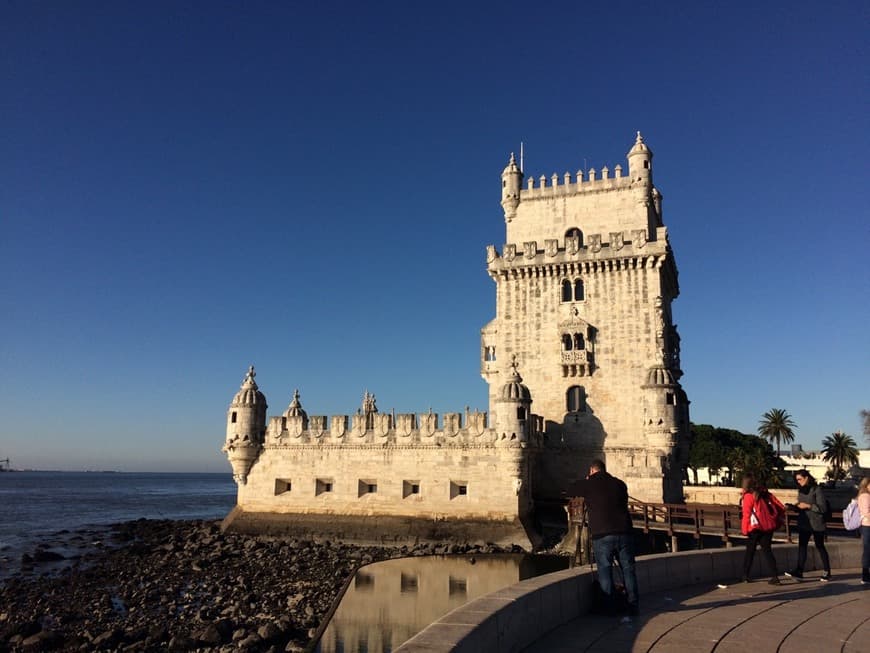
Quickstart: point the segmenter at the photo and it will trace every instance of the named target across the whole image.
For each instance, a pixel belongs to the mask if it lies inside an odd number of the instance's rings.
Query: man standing
[[[628,495],[626,483],[606,472],[605,462],[597,459],[591,462],[587,479],[578,481],[572,486],[568,494],[585,498],[590,534],[594,556],[598,567],[600,588],[611,602],[612,609],[613,588],[612,569],[614,558],[618,559],[623,574],[629,605],[629,614],[636,615],[638,611],[638,593],[632,531],[633,527],[628,510]]]

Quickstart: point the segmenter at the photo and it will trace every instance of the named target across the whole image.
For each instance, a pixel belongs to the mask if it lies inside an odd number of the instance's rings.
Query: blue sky
[[[486,387],[479,375],[479,329],[494,316],[494,291],[485,271],[485,245],[504,241],[499,173],[521,139],[526,143],[526,172],[536,176],[621,163],[640,128],[655,153],[655,174],[679,267],[682,293],[673,310],[683,338],[684,384],[692,403],[692,420],[753,432],[761,413],[776,406],[790,411],[806,449],[837,428],[861,438],[858,411],[870,407],[870,272],[867,3],[609,3],[6,2],[0,10],[0,455],[22,468],[227,471],[222,453],[226,408],[251,362],[274,415],[283,411],[297,386],[310,414],[354,412],[365,388],[376,392],[381,409],[450,411],[486,406]]]

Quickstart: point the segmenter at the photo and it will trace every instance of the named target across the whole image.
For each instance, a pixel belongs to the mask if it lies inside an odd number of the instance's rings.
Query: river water
[[[317,653],[389,653],[441,617],[460,605],[528,578],[567,568],[569,560],[564,557],[515,554],[492,554],[472,556],[433,556],[396,559],[371,564],[360,569],[350,583],[315,649]]]
[[[17,565],[22,553],[31,550],[38,544],[57,536],[60,531],[97,527],[139,518],[160,519],[222,519],[235,505],[236,487],[230,474],[145,473],[39,472],[0,472],[0,574]]]

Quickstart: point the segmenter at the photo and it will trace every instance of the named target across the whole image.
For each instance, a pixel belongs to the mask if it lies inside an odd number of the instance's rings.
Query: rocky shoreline
[[[0,652],[35,651],[301,651],[306,650],[350,575],[360,565],[390,558],[451,553],[500,552],[499,547],[446,544],[396,548],[364,547],[340,543],[258,537],[221,532],[217,521],[140,520],[113,525],[105,542],[92,543],[83,552],[70,557],[43,544],[22,557],[22,569],[0,584]],[[71,539],[87,539],[75,533]]]

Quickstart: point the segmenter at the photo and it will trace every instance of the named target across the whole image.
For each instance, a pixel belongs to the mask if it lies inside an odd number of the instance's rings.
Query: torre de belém
[[[297,391],[282,415],[267,418],[267,403],[250,369],[228,410],[225,447],[238,487],[237,504],[224,526],[241,531],[296,534],[388,543],[449,539],[533,546],[539,539],[536,516],[542,506],[556,503],[569,483],[584,474],[592,458],[604,458],[611,473],[625,479],[632,497],[649,502],[682,502],[682,469],[687,461],[689,425],[688,400],[680,384],[680,340],[670,309],[679,292],[677,268],[662,218],[662,195],[653,184],[653,154],[640,134],[628,154],[627,175],[621,166],[527,179],[512,155],[500,178],[507,245],[486,247],[487,272],[496,285],[496,316],[481,332],[481,374],[489,385],[489,412],[398,414],[379,412],[373,395],[366,394],[361,409],[352,415],[308,416]]]

